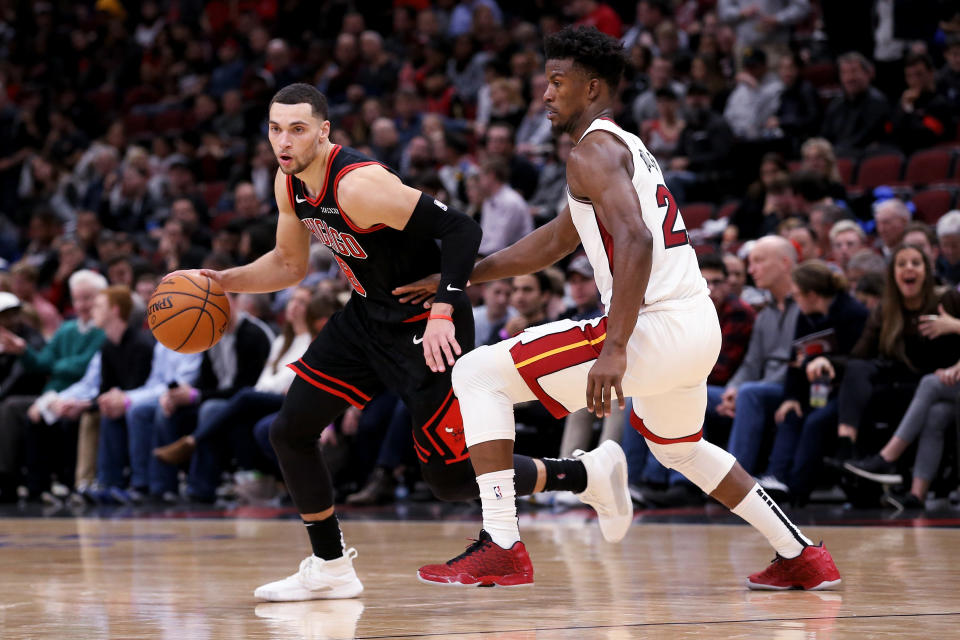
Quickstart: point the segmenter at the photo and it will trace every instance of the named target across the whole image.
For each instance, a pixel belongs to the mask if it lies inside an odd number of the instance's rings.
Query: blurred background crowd
[[[595,28],[622,40],[629,63],[617,97],[615,120],[653,152],[676,199],[721,319],[725,345],[710,382],[706,437],[729,448],[768,489],[797,504],[826,499],[918,509],[941,503],[957,485],[957,401],[960,394],[960,211],[954,211],[960,189],[960,6],[948,0],[513,0],[364,0],[148,0],[0,1],[0,500],[75,504],[284,499],[266,431],[294,375],[286,368],[349,295],[349,286],[322,245],[313,245],[311,272],[300,286],[272,295],[234,295],[228,337],[204,354],[180,355],[155,344],[144,326],[145,302],[164,273],[180,268],[224,268],[252,261],[273,247],[277,211],[272,188],[277,165],[266,136],[267,104],[276,90],[295,81],[315,84],[330,100],[333,143],[356,147],[399,171],[405,181],[474,215],[484,230],[481,255],[493,253],[552,219],[565,204],[564,163],[575,141],[553,134],[545,117],[542,37],[570,23]],[[408,413],[395,397],[383,395],[326,428],[320,442],[332,463],[340,501],[362,505],[421,498]],[[545,272],[472,288],[478,345],[560,317],[588,318],[602,313],[587,259],[577,254]],[[656,462],[619,412],[600,422],[581,412],[557,422],[539,405],[518,407],[518,451],[567,456],[602,439],[621,439],[630,460],[634,499],[649,507],[702,503],[706,496]]]

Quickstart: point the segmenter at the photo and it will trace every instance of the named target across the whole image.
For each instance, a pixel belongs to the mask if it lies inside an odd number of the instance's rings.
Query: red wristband
[[[433,315],[429,316],[428,320],[439,319],[446,320],[452,323],[454,322],[453,318],[449,315],[445,315],[437,314],[438,315]]]

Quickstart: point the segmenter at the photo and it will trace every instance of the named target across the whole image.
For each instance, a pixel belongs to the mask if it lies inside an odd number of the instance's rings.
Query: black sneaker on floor
[[[897,465],[893,462],[889,462],[882,458],[878,453],[869,457],[856,461],[844,463],[844,467],[847,471],[869,480],[883,484],[899,484],[903,481],[902,476],[897,470]]]
[[[926,507],[924,501],[920,499],[912,493],[899,493],[891,492],[886,494],[881,498],[884,503],[894,508],[898,511],[925,511]]]

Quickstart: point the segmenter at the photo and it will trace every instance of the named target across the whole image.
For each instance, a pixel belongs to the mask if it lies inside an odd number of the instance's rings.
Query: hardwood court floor
[[[807,534],[825,538],[845,579],[841,590],[832,592],[750,592],[741,585],[744,576],[764,566],[773,556],[763,539],[745,526],[715,525],[635,524],[622,544],[604,544],[594,522],[521,523],[535,567],[535,587],[479,589],[439,587],[418,583],[414,571],[423,563],[445,560],[460,552],[478,529],[477,523],[345,521],[345,539],[360,552],[355,564],[367,589],[358,600],[258,604],[251,595],[256,585],[291,574],[307,551],[306,535],[298,521],[230,520],[184,520],[28,519],[0,520],[0,635],[3,639],[50,638],[276,639],[415,638],[470,640],[597,640],[701,638],[957,638],[960,621],[960,529],[912,528],[808,527]]]

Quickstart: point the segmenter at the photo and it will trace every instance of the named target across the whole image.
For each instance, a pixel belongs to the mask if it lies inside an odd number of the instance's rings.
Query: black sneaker
[[[844,467],[847,471],[869,480],[883,484],[900,484],[903,480],[901,474],[897,472],[897,465],[893,462],[889,462],[882,458],[878,453],[869,457],[856,461],[844,463]]]
[[[886,494],[882,497],[882,501],[886,504],[892,507],[898,511],[926,511],[925,502],[911,493],[899,493],[891,492]]]

